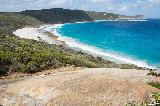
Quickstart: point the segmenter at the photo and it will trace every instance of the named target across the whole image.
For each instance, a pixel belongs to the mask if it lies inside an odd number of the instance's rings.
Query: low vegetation
[[[117,14],[102,12],[87,11],[79,10],[74,10],[59,8],[51,8],[53,9],[49,9],[35,10],[28,10],[21,12],[20,13],[20,14],[32,16],[33,17],[40,20],[41,21],[47,23],[69,23],[74,22],[89,21],[100,20],[113,19],[117,19],[119,15]]]
[[[0,50],[0,64],[1,68],[0,72],[1,74],[5,74],[8,72],[27,72],[31,73],[42,70],[50,68],[55,68],[68,65],[73,65],[83,67],[108,67],[133,68],[137,68],[136,66],[132,65],[127,65],[119,64],[119,65],[112,62],[106,61],[105,60],[94,57],[85,53],[79,52],[77,50],[77,52],[66,48],[62,46],[59,46],[47,44],[43,42],[39,42],[34,40],[30,40],[22,39],[12,36],[14,37],[6,37],[5,39],[1,39]]]
[[[155,93],[154,92],[153,97],[155,101],[156,106],[160,106],[160,93]]]
[[[14,35],[11,33],[17,29],[22,28],[26,26],[33,26],[33,27],[43,24],[43,23],[36,19],[31,17],[18,14],[14,13],[2,13],[4,14],[0,14],[0,37],[6,36],[6,35],[10,36]]]
[[[150,72],[146,75],[152,75],[153,76],[160,77],[160,73],[159,73],[154,70],[150,70]]]
[[[52,67],[56,68],[59,67],[64,66],[67,64],[79,66],[92,67],[100,67],[104,66],[99,60],[93,57],[86,54],[82,54],[78,52],[74,52],[74,51],[68,49],[61,46],[50,45],[45,43],[32,40],[20,39],[16,37],[8,37],[7,39],[6,37],[4,41],[2,38],[1,42],[3,42],[3,45],[1,45],[0,49],[0,55],[1,65],[3,66],[2,71],[3,72],[7,71],[5,70],[12,71],[32,72],[39,70],[48,69],[46,68]]]
[[[151,83],[147,83],[150,85],[159,89],[160,89],[160,82],[149,82]]]
[[[134,101],[127,103],[127,105],[125,106],[160,106],[160,93],[156,92],[158,93],[155,93],[151,95],[151,99],[150,100],[146,100],[146,102],[140,103]]]

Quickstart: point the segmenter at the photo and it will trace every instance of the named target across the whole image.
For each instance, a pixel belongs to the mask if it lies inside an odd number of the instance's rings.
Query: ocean
[[[153,68],[157,68],[160,69],[160,20],[150,20],[152,19],[145,21],[104,21],[77,23],[70,23],[51,27],[51,30],[58,35],[59,35],[59,39],[65,41],[68,46],[75,48],[80,48],[80,49],[89,53],[95,54],[97,56],[101,56],[105,59],[116,62],[121,63],[129,63],[134,64],[141,67]]]

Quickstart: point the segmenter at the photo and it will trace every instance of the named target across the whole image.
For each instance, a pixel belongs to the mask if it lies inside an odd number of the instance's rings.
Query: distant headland
[[[61,23],[65,23],[82,22],[87,21],[104,20],[124,20],[128,19],[129,21],[129,19],[133,20],[138,19],[136,20],[140,19],[144,19],[144,15],[140,14],[141,15],[130,16],[122,15],[113,13],[101,12],[90,11],[78,10],[74,10],[59,8],[53,8],[49,9],[35,10],[27,10],[20,12],[15,12],[23,15],[27,15],[35,18],[43,22],[53,24]]]

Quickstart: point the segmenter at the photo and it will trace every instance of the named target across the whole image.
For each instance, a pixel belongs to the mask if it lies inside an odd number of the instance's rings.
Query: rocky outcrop
[[[121,69],[107,68],[87,69],[83,69],[67,68],[56,69],[62,72],[54,72],[56,70],[51,70],[40,74],[29,77],[25,77],[15,81],[11,83],[5,83],[8,81],[1,80],[0,83],[1,83],[0,88],[4,88],[0,90],[0,104],[7,106],[13,105],[18,106],[45,106],[43,105],[52,106],[86,106],[90,105],[95,106],[107,105],[114,106],[120,106],[125,105],[130,102],[135,101],[140,103],[150,98],[150,95],[155,92],[158,92],[159,90],[146,84],[147,82],[154,81],[160,81],[160,79],[152,76],[147,76],[148,70]],[[70,72],[63,72],[68,70]]]

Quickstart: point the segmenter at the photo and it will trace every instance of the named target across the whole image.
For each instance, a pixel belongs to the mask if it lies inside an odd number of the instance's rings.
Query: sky
[[[28,10],[35,9],[35,10],[40,9],[58,8],[75,9],[85,10],[102,12],[115,13],[117,13],[123,15],[129,15],[144,14],[146,18],[160,18],[160,0],[0,0],[0,12],[11,12]]]

